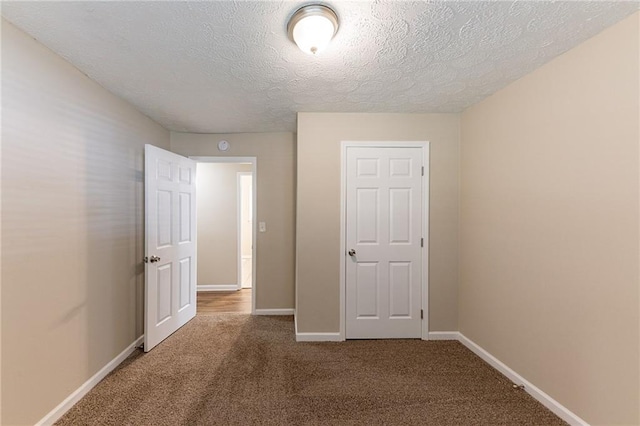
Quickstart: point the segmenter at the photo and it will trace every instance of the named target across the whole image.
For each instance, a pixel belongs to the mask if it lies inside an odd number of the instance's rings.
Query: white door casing
[[[423,306],[423,283],[425,279],[425,255],[426,234],[423,203],[423,146],[400,147],[394,144],[385,146],[345,146],[345,283],[346,291],[345,338],[420,338],[423,334],[423,321],[421,317]]]
[[[146,353],[185,324],[196,315],[196,162],[192,160],[148,144],[145,147],[145,322],[144,349]]]

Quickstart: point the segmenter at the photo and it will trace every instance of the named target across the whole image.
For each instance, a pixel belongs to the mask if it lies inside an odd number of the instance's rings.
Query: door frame
[[[242,222],[241,224],[242,214],[241,208],[242,206],[242,202],[241,198],[243,194],[241,183],[243,176],[252,176],[252,186],[251,190],[252,196],[252,231],[253,229],[253,225],[255,221],[253,217],[253,176],[252,172],[237,172],[237,240],[238,250],[237,258],[238,290],[242,289],[242,249]],[[253,287],[253,269],[252,271],[251,289]],[[252,251],[254,245],[253,236],[252,234]]]
[[[257,196],[258,189],[257,186],[257,157],[254,156],[248,157],[214,156],[190,156],[189,158],[199,163],[238,163],[251,164],[252,182],[252,215],[253,219],[252,228],[252,290],[251,314],[255,316],[256,306],[256,295],[258,286],[257,273],[256,275],[257,267]],[[241,280],[240,275],[237,280]]]
[[[421,340],[428,340],[429,332],[429,225],[429,209],[430,141],[341,141],[340,218],[340,341],[346,340],[346,212],[346,156],[348,147],[387,148],[422,148],[423,162],[425,172],[422,178],[422,194],[423,198],[422,209],[422,224],[424,243],[422,258],[423,265],[422,270],[421,290],[422,294],[421,301],[424,316],[421,322]]]

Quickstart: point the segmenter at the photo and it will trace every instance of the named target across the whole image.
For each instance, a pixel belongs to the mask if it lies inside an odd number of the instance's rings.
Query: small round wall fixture
[[[338,30],[339,24],[337,14],[330,8],[324,5],[312,4],[304,6],[296,11],[288,22],[287,29],[289,38],[298,45],[303,52],[310,54],[315,55],[325,49]]]
[[[218,150],[221,151],[228,151],[230,147],[230,146],[229,142],[225,140],[221,140],[218,144]]]

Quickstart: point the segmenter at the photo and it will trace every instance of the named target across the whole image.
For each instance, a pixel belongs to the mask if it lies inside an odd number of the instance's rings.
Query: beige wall
[[[239,284],[238,279],[238,172],[250,172],[253,167],[249,164],[236,164],[206,163],[202,162],[197,165],[197,254],[198,258],[197,267],[197,275],[198,285],[210,285]]]
[[[2,20],[2,337],[2,425],[33,425],[142,334],[143,292],[143,144],[148,143],[169,148],[169,133],[123,101],[113,96],[61,58],[7,22]]]
[[[338,332],[340,327],[339,295],[341,141],[430,141],[430,225],[429,318],[431,331],[446,331],[457,330],[458,234],[458,186],[459,116],[455,114],[369,114],[335,113],[298,113],[297,266],[297,323],[299,332]]]
[[[590,424],[640,424],[639,365],[639,137],[639,14],[634,15],[549,63],[463,113],[461,156],[461,232],[460,331]]]
[[[254,189],[257,193],[257,217],[253,220],[266,222],[267,232],[257,234],[257,270],[255,274],[256,309],[294,308],[295,218],[295,133],[285,133],[226,134],[222,135],[177,133],[171,132],[171,151],[187,156],[257,156],[257,185]],[[222,152],[218,151],[217,142],[223,139],[228,140],[231,145],[230,151]]]

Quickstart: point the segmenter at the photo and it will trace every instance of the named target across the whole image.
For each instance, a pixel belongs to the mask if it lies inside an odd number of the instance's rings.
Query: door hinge
[[[424,238],[421,238],[421,247],[424,247]]]
[[[421,169],[421,175],[424,176],[424,166],[422,166]]]
[[[421,319],[424,319],[424,312],[421,308]]]
[[[143,260],[145,262],[143,263],[148,263],[149,260],[147,256],[145,256]]]

